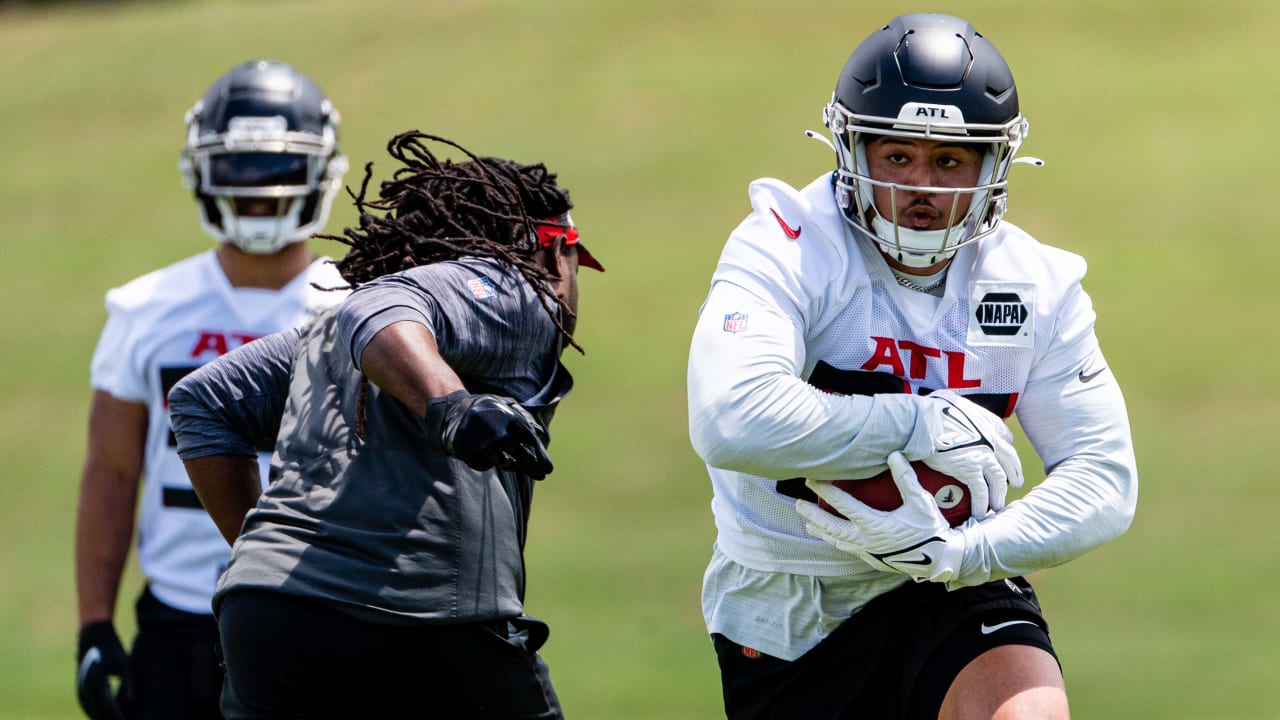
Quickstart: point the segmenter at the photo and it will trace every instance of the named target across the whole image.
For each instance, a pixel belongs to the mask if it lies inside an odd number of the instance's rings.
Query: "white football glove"
[[[930,467],[963,483],[969,489],[973,516],[979,519],[1004,508],[1008,487],[1022,487],[1023,478],[1020,460],[1013,444],[1013,434],[1001,418],[950,390],[938,390],[926,396],[925,421],[934,440],[934,452],[921,460]]]
[[[876,510],[826,481],[807,480],[806,485],[845,517],[839,517],[808,501],[798,500],[795,508],[804,517],[808,534],[862,559],[872,566],[908,575],[918,581],[948,582],[958,575],[966,541],[960,530],[951,528],[939,510],[932,494],[922,488],[910,463],[900,452],[892,452],[887,464],[904,501],[902,507],[889,511]],[[977,521],[970,518],[962,528]]]

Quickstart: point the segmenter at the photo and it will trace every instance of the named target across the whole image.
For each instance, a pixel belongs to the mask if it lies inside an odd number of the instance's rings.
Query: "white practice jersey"
[[[210,613],[214,584],[230,556],[228,545],[198,501],[178,454],[170,425],[166,396],[177,380],[199,366],[253,339],[302,324],[347,295],[345,291],[321,291],[312,286],[339,287],[346,284],[330,261],[319,259],[281,290],[232,287],[211,250],[150,273],[106,293],[108,317],[92,360],[91,385],[124,401],[147,404],[149,410],[138,538],[139,564],[155,595],[168,605],[192,613]],[[261,448],[260,459],[264,482],[271,448]]]
[[[1086,268],[1082,257],[1041,244],[1008,221],[979,242],[960,248],[951,264],[942,297],[902,287],[875,246],[855,236],[837,209],[829,175],[798,191],[776,179],[757,180],[748,190],[754,211],[735,229],[722,253],[691,344],[688,384],[691,441],[708,466],[714,493],[712,506],[718,531],[717,550],[704,585],[704,608],[710,630],[767,653],[792,660],[864,603],[904,581],[806,534],[792,496],[804,492],[802,479],[864,478],[883,470],[890,450],[920,460],[933,449],[918,411],[923,393],[948,387],[1004,417],[1015,414],[1049,474],[1043,483],[999,514],[967,527],[964,559],[954,587],[1019,575],[1064,562],[1123,533],[1135,511],[1137,480],[1126,408],[1096,341],[1092,304],[1080,285]]]

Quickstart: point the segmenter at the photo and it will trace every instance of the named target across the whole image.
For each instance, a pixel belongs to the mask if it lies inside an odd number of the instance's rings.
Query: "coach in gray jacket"
[[[351,718],[429,714],[433,717],[556,718],[562,713],[538,649],[548,636],[545,624],[523,614],[525,539],[533,485],[553,469],[545,448],[552,413],[573,382],[558,358],[565,343],[574,345],[578,264],[603,269],[580,244],[568,212],[572,203],[545,167],[470,155],[465,162],[440,161],[427,148],[427,142],[453,143],[414,132],[393,139],[390,153],[405,164],[372,202],[357,198],[362,222],[335,239],[352,246],[338,267],[355,289],[347,300],[306,327],[257,340],[188,376],[169,396],[179,452],[202,502],[234,549],[213,598],[227,668],[221,707],[227,717]],[[253,458],[256,441],[277,438],[269,486],[261,491]]]

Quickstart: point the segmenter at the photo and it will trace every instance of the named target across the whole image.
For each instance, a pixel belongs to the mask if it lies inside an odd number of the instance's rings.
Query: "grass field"
[[[264,55],[291,61],[317,79],[344,114],[343,142],[355,168],[382,159],[388,137],[411,127],[442,134],[480,152],[548,162],[574,192],[576,220],[608,273],[583,275],[582,356],[568,357],[579,386],[556,419],[556,475],[540,486],[530,542],[528,610],[553,624],[546,655],[569,716],[613,720],[719,717],[718,677],[697,604],[701,573],[714,536],[706,477],[687,440],[683,382],[689,333],[724,237],[746,211],[745,184],[763,174],[800,184],[830,168],[829,151],[800,133],[815,127],[846,55],[877,24],[920,4],[865,0],[567,2],[260,0],[252,2],[0,3],[0,262],[4,269],[0,324],[0,643],[0,719],[75,718],[73,524],[89,394],[87,365],[103,318],[102,294],[133,276],[209,247],[175,169],[184,112],[213,79],[238,61]],[[1000,47],[1014,69],[1032,134],[1023,152],[1048,160],[1045,169],[1016,168],[1009,217],[1047,242],[1087,256],[1100,337],[1130,406],[1142,480],[1137,521],[1120,541],[1037,577],[1078,718],[1259,719],[1280,717],[1280,547],[1271,539],[1280,513],[1280,473],[1268,453],[1280,442],[1276,181],[1280,6],[1265,0],[1093,0],[1049,4],[974,0],[934,6],[967,17]],[[116,619],[129,632],[134,573]],[[339,205],[330,228],[353,219],[349,205]]]

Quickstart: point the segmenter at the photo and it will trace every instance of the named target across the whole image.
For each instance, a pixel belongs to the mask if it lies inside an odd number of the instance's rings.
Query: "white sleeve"
[[[149,401],[145,375],[136,356],[139,344],[136,335],[136,317],[118,302],[117,296],[121,291],[117,289],[107,293],[106,305],[108,316],[93,355],[90,368],[90,381],[93,389],[104,391],[121,400],[138,403],[145,403]]]
[[[1022,498],[1010,503],[1004,511],[965,529],[966,545],[959,578],[951,586],[974,585],[988,580],[1019,575],[1064,563],[1121,535],[1129,526],[1135,514],[1138,484],[1136,464],[1126,406],[1118,384],[1099,349],[1092,330],[1093,313],[1085,294],[1076,297],[1076,320],[1061,329],[1071,335],[1044,359],[1057,366],[1052,375],[1031,378],[1017,404],[1017,419],[1046,467],[1046,479]],[[1059,364],[1063,357],[1080,354],[1065,350],[1069,346],[1086,349],[1087,355],[1069,365]]]
[[[846,396],[824,393],[800,378],[806,354],[801,314],[781,298],[762,298],[736,284],[722,281],[714,284],[700,314],[689,355],[688,386],[690,436],[693,447],[707,464],[719,468],[778,480],[800,476],[820,478],[854,478],[870,476],[883,469],[885,459],[893,450],[902,450],[910,460],[921,459],[932,451],[933,443],[923,416],[919,413],[920,399],[912,395]]]

